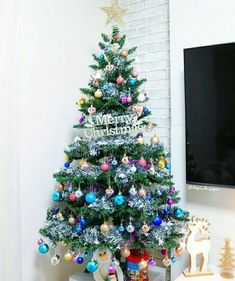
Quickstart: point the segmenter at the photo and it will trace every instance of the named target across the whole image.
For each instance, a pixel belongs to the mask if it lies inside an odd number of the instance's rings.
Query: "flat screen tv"
[[[186,117],[186,179],[188,184],[225,186],[230,187],[235,187],[235,43],[224,44],[184,49],[184,56],[185,97]]]

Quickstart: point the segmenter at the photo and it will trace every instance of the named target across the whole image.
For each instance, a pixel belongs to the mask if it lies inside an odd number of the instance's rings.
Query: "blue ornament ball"
[[[177,262],[177,258],[174,256],[171,258],[171,262],[174,264]]]
[[[99,54],[98,58],[99,60],[103,60],[104,59],[104,55],[102,53],[100,54]]]
[[[153,201],[153,196],[150,194],[147,195],[147,200],[151,201],[152,199]]]
[[[115,196],[114,199],[114,203],[117,205],[123,205],[125,202],[125,197],[123,195],[119,194]]]
[[[105,92],[109,90],[109,85],[108,84],[104,84],[103,87],[103,89]]]
[[[168,163],[167,162],[166,169],[171,169],[171,165],[172,164]]]
[[[47,254],[49,250],[49,246],[46,244],[41,244],[39,247],[39,252],[42,254]]]
[[[125,227],[122,225],[121,224],[118,228],[118,230],[121,234],[122,233],[125,231]]]
[[[133,86],[135,85],[136,81],[135,79],[130,79],[129,82],[130,85]]]
[[[54,191],[52,197],[53,201],[59,201],[61,198],[61,193],[57,191]]]
[[[162,193],[159,189],[156,193],[158,197],[162,196]]]
[[[78,264],[82,264],[84,262],[84,258],[80,256],[78,257],[77,257],[76,261]]]
[[[163,220],[162,219],[160,216],[156,216],[153,223],[154,223],[155,226],[160,226],[161,225]]]
[[[145,114],[150,113],[150,110],[146,107],[144,107],[143,111]]]
[[[87,270],[92,273],[96,271],[98,267],[98,265],[96,261],[92,260],[91,260],[87,263],[86,268]]]
[[[68,192],[72,193],[71,192],[74,190],[72,189],[74,188],[70,187],[68,188]]]
[[[77,225],[76,228],[76,232],[77,234],[81,234],[83,230],[81,225]]]
[[[119,162],[115,159],[113,159],[111,163],[112,165],[116,166],[118,163]]]
[[[70,163],[68,161],[64,163],[64,167],[67,168],[71,167],[70,166]]]
[[[86,221],[82,216],[79,220],[80,225],[84,226],[86,223]]]
[[[92,192],[88,192],[90,193],[86,193],[85,197],[85,201],[90,204],[94,203],[96,199],[96,194]]]
[[[84,252],[83,254],[83,258],[87,259],[86,258],[90,255],[89,254],[88,252]]]
[[[177,208],[174,212],[174,216],[177,218],[182,218],[184,216],[184,212],[181,208]]]
[[[57,207],[56,206],[53,210],[53,214],[58,214],[59,212],[59,208]]]
[[[166,215],[167,215],[171,212],[170,211],[168,208],[164,208],[163,210],[163,214]]]

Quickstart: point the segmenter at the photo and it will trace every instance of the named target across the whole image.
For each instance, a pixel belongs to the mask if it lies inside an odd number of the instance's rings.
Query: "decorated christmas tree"
[[[128,49],[124,47],[126,36],[120,34],[118,28],[114,27],[110,36],[102,33],[102,40],[99,44],[100,50],[98,54],[93,54],[95,63],[89,66],[93,72],[87,88],[80,88],[82,95],[77,103],[81,115],[78,123],[74,127],[77,131],[77,136],[74,141],[65,148],[65,166],[54,173],[54,177],[57,183],[52,198],[55,203],[47,212],[47,219],[44,227],[40,229],[40,234],[45,238],[38,240],[39,250],[42,254],[48,253],[50,247],[56,248],[61,242],[68,250],[64,257],[66,261],[73,260],[79,264],[83,263],[85,258],[89,258],[86,267],[88,271],[93,272],[97,269],[97,263],[92,258],[92,253],[98,249],[108,248],[117,259],[121,256],[127,258],[130,254],[130,249],[135,249],[150,259],[150,265],[157,264],[151,255],[153,249],[161,251],[163,255],[167,255],[167,249],[179,246],[179,242],[184,235],[186,222],[189,214],[178,206],[180,199],[174,186],[170,172],[171,166],[168,153],[156,134],[156,125],[150,120],[151,112],[148,107],[148,96],[143,87],[145,80],[140,78],[137,70],[133,67],[135,47]],[[61,258],[56,254],[51,261],[53,265],[59,264]],[[144,138],[147,131],[153,134],[148,144]],[[147,265],[146,260],[141,260],[140,265],[142,269]],[[166,265],[170,265],[171,260],[167,258]],[[150,257],[146,252],[150,251]]]
[[[234,264],[235,260],[234,259],[234,255],[230,246],[230,239],[226,238],[225,241],[225,245],[221,254],[220,262],[219,267],[222,268],[221,276],[228,279],[232,279],[234,277],[232,271],[233,270],[235,266]]]

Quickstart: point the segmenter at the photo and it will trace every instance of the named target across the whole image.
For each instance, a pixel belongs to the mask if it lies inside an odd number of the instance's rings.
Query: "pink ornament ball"
[[[140,197],[145,197],[146,195],[146,190],[144,188],[140,188],[142,189],[139,189],[138,193]]]
[[[138,76],[138,71],[134,69],[131,74],[133,76],[131,77],[137,78]]]
[[[108,269],[108,272],[111,273],[115,273],[115,267],[111,265],[110,265]]]
[[[104,163],[101,165],[101,169],[104,173],[105,172],[109,171],[110,166],[106,163]]]
[[[127,98],[128,97],[124,96],[122,97],[121,97],[120,101],[122,102],[120,103],[124,103],[122,104],[127,103]]]
[[[132,99],[129,95],[127,98],[127,102],[129,103],[132,102]]]
[[[125,84],[124,83],[124,78],[121,76],[120,76],[116,79],[116,83],[119,85]]]
[[[155,266],[157,262],[156,263],[156,259],[152,258],[149,260],[149,265],[151,266]]]
[[[70,192],[69,198],[71,202],[72,200],[72,202],[76,200],[76,196],[74,192],[73,192],[71,194]]]
[[[145,159],[143,158],[141,158],[138,162],[138,164],[139,166],[144,168],[145,166],[146,168],[147,163]]]
[[[173,199],[168,199],[167,202],[168,205],[171,206],[175,203],[174,202]]]
[[[40,245],[44,243],[42,239],[39,239],[37,242],[38,245]]]

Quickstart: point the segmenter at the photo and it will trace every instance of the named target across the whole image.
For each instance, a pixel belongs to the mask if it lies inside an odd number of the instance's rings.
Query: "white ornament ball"
[[[78,142],[82,139],[78,136],[77,136],[74,138],[74,142]]]
[[[75,194],[76,198],[80,198],[83,194],[81,190],[79,188],[76,192],[75,190]]]
[[[126,227],[126,231],[129,233],[133,233],[135,229],[135,228],[131,223]]]
[[[138,97],[138,101],[140,102],[144,102],[146,98],[145,95],[141,93]]]
[[[131,172],[135,173],[137,170],[137,168],[133,165],[130,169]]]
[[[137,191],[135,187],[133,186],[132,186],[129,191],[130,195],[135,196],[137,193]]]
[[[54,266],[58,265],[61,261],[61,259],[59,255],[56,255],[52,257],[51,260],[51,264]]]

